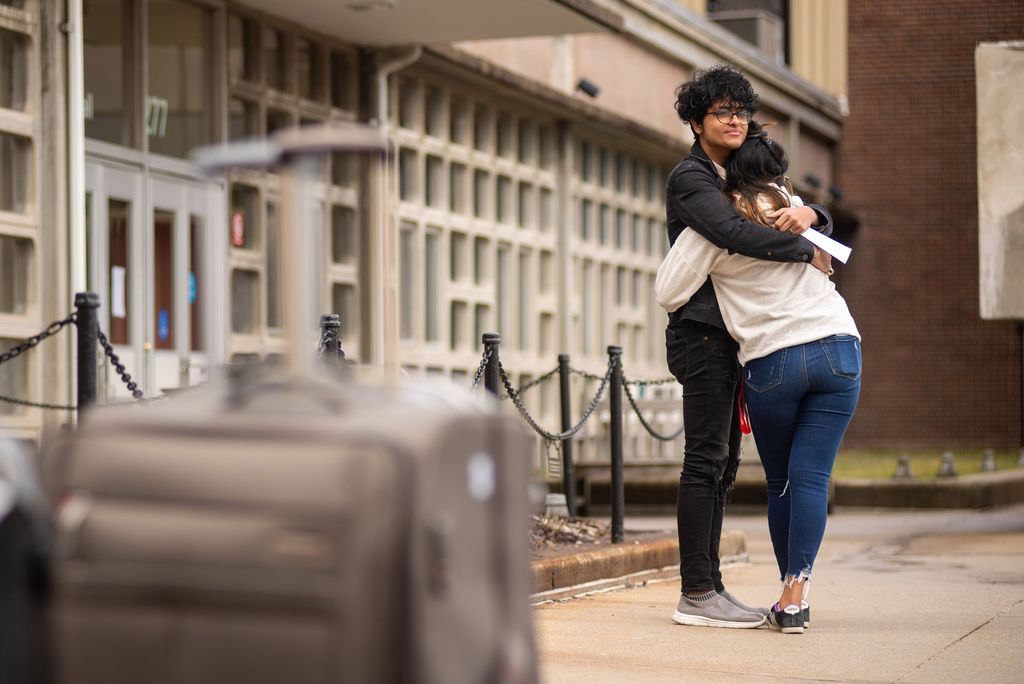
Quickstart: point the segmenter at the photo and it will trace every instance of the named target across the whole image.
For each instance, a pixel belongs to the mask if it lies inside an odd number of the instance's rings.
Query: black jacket
[[[717,246],[729,251],[760,259],[784,262],[811,262],[815,247],[805,238],[774,230],[742,218],[721,189],[724,182],[718,174],[713,163],[696,141],[689,155],[672,170],[667,181],[666,197],[667,230],[670,245],[686,227],[692,229]],[[692,319],[726,329],[710,277],[685,305],[670,315],[670,320]],[[832,231],[832,220],[830,215],[821,205],[809,204],[819,216],[819,225],[814,228],[827,235]]]

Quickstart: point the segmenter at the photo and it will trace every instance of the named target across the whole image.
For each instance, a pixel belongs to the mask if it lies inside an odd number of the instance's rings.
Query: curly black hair
[[[737,68],[725,65],[718,65],[705,70],[695,72],[692,79],[678,87],[675,92],[676,97],[675,106],[678,117],[686,123],[700,122],[714,103],[723,100],[747,110],[753,115],[757,110],[759,105],[758,97],[750,83]]]

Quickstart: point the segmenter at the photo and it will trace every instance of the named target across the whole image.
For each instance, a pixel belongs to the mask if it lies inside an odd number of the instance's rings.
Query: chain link
[[[623,384],[627,386],[630,385],[641,387],[662,385],[667,384],[676,383],[679,381],[674,377],[668,377],[654,380],[632,380],[628,381],[624,380]]]
[[[558,367],[556,366],[553,371],[549,371],[535,380],[531,380],[517,390],[521,394],[531,387],[534,387],[548,380],[558,372]]]
[[[142,400],[143,396],[143,392],[139,390],[137,384],[134,382],[110,344],[103,332],[97,329],[97,337],[103,349],[105,354],[109,359],[115,370],[127,387],[131,393],[133,398],[137,400]],[[158,400],[160,398],[155,398],[144,403],[150,403],[154,400]]]
[[[521,415],[534,430],[539,435],[547,440],[560,442],[573,436],[579,432],[597,407],[610,380],[614,366],[614,362],[609,362],[609,366],[594,397],[576,425],[562,432],[554,433],[548,431],[541,427],[525,408],[519,395],[513,387],[503,367],[499,364],[499,373],[507,394]]]
[[[656,431],[647,421],[643,415],[630,389],[630,383],[626,382],[624,377],[623,382],[623,388],[629,402],[637,416],[641,424],[649,434],[657,440],[666,442],[671,441],[677,438],[683,433],[685,425],[681,426],[675,431],[667,435],[662,434]],[[643,383],[633,383],[637,385]]]
[[[17,357],[23,353],[36,346],[48,338],[54,335],[66,326],[77,322],[77,315],[74,312],[65,319],[51,323],[46,329],[36,335],[27,338],[25,342],[14,347],[0,355],[0,365]]]
[[[73,312],[66,318],[52,323],[39,333],[28,338],[22,343],[0,354],[0,365],[19,356],[60,331],[66,326],[77,322],[77,314]],[[77,406],[53,404],[42,402],[37,402],[6,396],[0,396],[0,401],[21,406],[52,410],[76,410]]]
[[[26,399],[19,399],[12,396],[0,396],[0,401],[5,401],[8,403],[14,403],[22,407],[28,407],[32,409],[47,409],[50,411],[78,411],[78,407],[74,407],[64,403],[47,403],[43,401],[30,401]]]
[[[483,353],[481,362],[475,373],[471,387],[471,390],[475,390],[478,386],[492,355],[493,346],[486,346]]]

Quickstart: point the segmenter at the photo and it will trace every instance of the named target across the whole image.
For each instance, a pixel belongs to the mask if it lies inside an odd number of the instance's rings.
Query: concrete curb
[[[579,593],[598,589],[609,583],[628,583],[627,578],[678,567],[679,559],[678,541],[674,532],[660,535],[648,540],[638,540],[631,543],[588,548],[577,553],[570,553],[537,560],[531,563],[532,584],[531,588],[534,598],[553,598],[552,592],[558,590],[559,595],[572,595],[574,589],[579,589]],[[739,530],[725,530],[722,535],[720,552],[723,562],[746,559],[746,541],[744,533]]]
[[[921,480],[877,479],[842,479],[835,482],[835,504],[841,506],[904,508],[965,508],[972,509],[987,508],[1024,501],[1024,470],[1017,469],[1003,472],[970,474],[946,479]]]

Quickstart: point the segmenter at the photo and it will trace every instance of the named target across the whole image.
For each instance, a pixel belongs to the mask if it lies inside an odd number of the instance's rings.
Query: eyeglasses
[[[744,125],[749,124],[751,117],[751,112],[745,109],[732,110],[724,107],[707,114],[714,114],[720,123],[725,124],[730,124],[735,116],[737,122]]]

